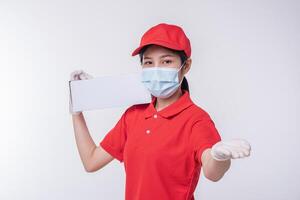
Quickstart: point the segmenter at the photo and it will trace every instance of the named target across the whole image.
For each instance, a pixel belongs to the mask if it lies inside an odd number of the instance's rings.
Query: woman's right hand
[[[92,76],[91,75],[87,73],[82,70],[76,70],[72,72],[70,76],[70,81],[82,80],[91,79],[94,77]],[[71,100],[71,95],[70,93],[69,102],[69,113],[73,115],[78,115],[83,112],[80,111],[74,112],[72,111]]]

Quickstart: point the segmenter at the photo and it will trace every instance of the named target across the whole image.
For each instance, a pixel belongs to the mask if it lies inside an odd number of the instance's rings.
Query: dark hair
[[[185,52],[182,50],[176,50],[168,48],[166,49],[168,49],[175,53],[179,55],[181,60],[181,64],[182,64],[186,61],[188,57],[187,57]],[[184,77],[182,82],[181,85],[181,89],[186,90],[189,92],[189,87],[188,82],[186,78],[187,77]],[[142,63],[143,59],[143,55],[147,48],[152,45],[152,44],[144,46],[142,49],[141,49],[139,54],[140,58],[140,62]]]

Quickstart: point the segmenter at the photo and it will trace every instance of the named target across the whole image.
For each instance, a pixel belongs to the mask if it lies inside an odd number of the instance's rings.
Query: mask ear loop
[[[186,59],[181,66],[177,71],[178,73],[186,63]]]
[[[186,59],[181,66],[177,71],[177,74],[179,72],[186,63]],[[184,75],[182,79],[179,84],[180,86],[184,78]]]

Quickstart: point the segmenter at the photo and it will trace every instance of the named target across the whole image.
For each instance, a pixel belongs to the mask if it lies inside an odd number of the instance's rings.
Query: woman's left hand
[[[230,141],[224,141],[226,142],[220,141],[213,145],[212,149],[211,150],[211,154],[214,160],[223,161],[230,159],[242,158],[247,157],[250,155],[251,147],[249,143],[246,140],[242,139],[234,139]]]

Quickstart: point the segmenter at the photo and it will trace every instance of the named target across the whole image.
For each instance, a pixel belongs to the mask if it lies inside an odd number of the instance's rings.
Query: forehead
[[[146,49],[146,50],[143,55],[145,57],[159,56],[167,54],[170,55],[174,56],[179,58],[179,55],[178,55],[171,50],[162,46],[156,45],[152,45],[150,46]]]

